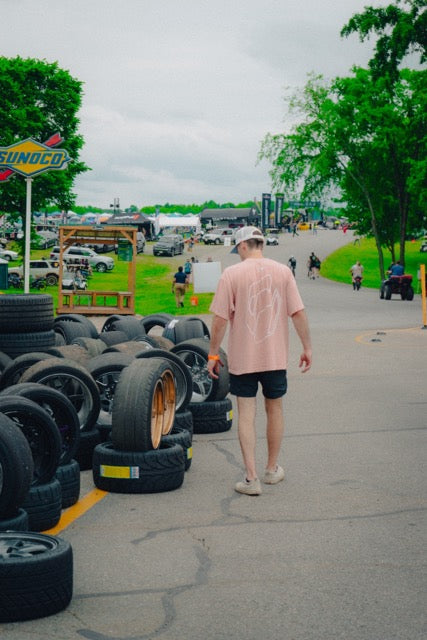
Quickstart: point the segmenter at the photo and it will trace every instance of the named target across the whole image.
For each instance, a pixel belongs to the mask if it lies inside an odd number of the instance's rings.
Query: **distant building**
[[[236,227],[244,225],[252,225],[256,226],[261,224],[261,211],[255,203],[252,207],[244,208],[221,208],[211,209],[205,208],[200,214],[201,223],[205,226],[223,226]]]

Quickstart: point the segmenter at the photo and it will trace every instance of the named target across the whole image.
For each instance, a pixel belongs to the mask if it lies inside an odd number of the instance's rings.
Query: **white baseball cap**
[[[265,239],[260,229],[256,227],[252,226],[244,226],[237,231],[235,235],[235,246],[231,252],[232,253],[238,253],[237,247],[242,241],[246,241],[250,239],[254,239],[259,240],[265,243]]]

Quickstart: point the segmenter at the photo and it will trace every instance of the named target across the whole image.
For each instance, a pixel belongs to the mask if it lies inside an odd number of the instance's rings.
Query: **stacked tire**
[[[161,357],[136,359],[123,369],[116,385],[112,409],[111,440],[95,446],[93,458],[93,476],[95,485],[102,490],[120,493],[154,493],[175,490],[183,484],[185,469],[185,460],[184,447],[177,443],[163,440],[172,430],[175,418],[176,396],[175,376],[167,360]]]
[[[13,294],[0,297],[0,350],[12,358],[33,351],[42,351],[55,345],[55,333],[53,329],[54,316],[53,311],[53,297],[47,294]]]
[[[26,506],[29,492],[36,477],[40,478],[47,473],[48,465],[46,460],[42,462],[34,460],[34,452],[31,447],[35,445],[36,432],[31,435],[29,430],[4,413],[0,411],[0,623],[6,623],[34,619],[54,614],[66,608],[71,601],[73,588],[73,562],[71,545],[62,539],[28,531],[30,521]],[[45,443],[48,447],[49,438],[46,433]],[[10,408],[10,404],[6,401],[6,408]]]

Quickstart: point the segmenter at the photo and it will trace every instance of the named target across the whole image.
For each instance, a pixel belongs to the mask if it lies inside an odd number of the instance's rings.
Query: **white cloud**
[[[267,163],[255,166],[260,143],[266,132],[283,129],[283,94],[285,85],[300,86],[312,70],[331,76],[346,73],[353,63],[364,63],[371,53],[371,44],[361,45],[355,36],[346,40],[339,38],[339,31],[347,20],[366,5],[385,4],[363,0],[179,0],[121,0],[73,0],[1,1],[2,15],[0,34],[2,55],[42,58],[56,62],[84,83],[83,107],[79,115],[85,144],[80,157],[93,169],[76,181],[77,203],[106,207],[118,196],[122,206],[176,202],[189,203],[212,199],[219,201],[245,201],[270,189]]]

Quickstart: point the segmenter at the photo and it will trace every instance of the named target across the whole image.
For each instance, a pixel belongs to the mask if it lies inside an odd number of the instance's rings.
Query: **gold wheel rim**
[[[160,444],[162,433],[163,424],[164,402],[164,397],[162,380],[160,378],[156,384],[152,398],[151,417],[151,440],[153,448],[157,449]]]
[[[163,394],[163,418],[162,435],[167,435],[172,429],[175,417],[176,401],[176,388],[175,379],[172,371],[168,369],[162,374]]]

